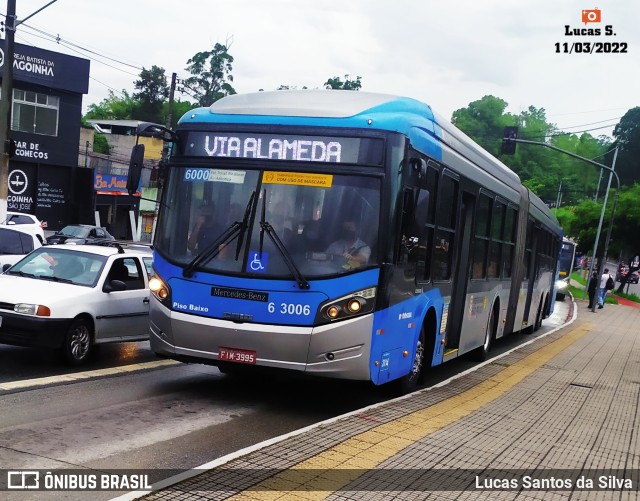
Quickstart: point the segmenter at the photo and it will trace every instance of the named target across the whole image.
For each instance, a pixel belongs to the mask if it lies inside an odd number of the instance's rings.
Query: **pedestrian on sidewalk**
[[[588,309],[595,309],[596,293],[598,288],[598,281],[597,272],[593,270],[591,278],[588,284],[588,290],[589,302]]]
[[[602,309],[605,301],[606,295],[608,291],[607,286],[607,282],[612,278],[609,274],[609,269],[605,268],[603,273],[600,279],[598,294],[598,309]]]

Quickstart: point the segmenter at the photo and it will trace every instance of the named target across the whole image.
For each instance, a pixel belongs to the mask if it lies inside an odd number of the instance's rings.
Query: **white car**
[[[42,246],[41,242],[32,232],[23,230],[19,225],[14,227],[0,227],[0,274],[6,265],[12,265],[21,259],[33,250]]]
[[[34,215],[23,213],[7,211],[7,216],[5,220],[0,223],[1,225],[5,225],[13,227],[18,227],[22,230],[30,233],[34,235],[39,239],[41,244],[45,242],[45,237],[43,228],[46,227],[46,223],[39,220]]]
[[[152,260],[151,250],[138,247],[129,249],[113,242],[111,246],[87,245],[61,245],[40,247],[0,275],[0,343],[21,346],[58,349],[69,364],[78,365],[87,360],[95,344],[114,342],[147,340],[149,331],[149,290],[148,281]]]

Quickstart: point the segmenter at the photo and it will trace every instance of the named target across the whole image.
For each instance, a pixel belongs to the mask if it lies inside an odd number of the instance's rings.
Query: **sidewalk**
[[[608,297],[614,297],[618,302],[621,305],[627,306],[635,308],[640,308],[640,303],[633,301],[627,299],[620,296],[610,294],[609,292]],[[584,286],[571,278],[570,284],[574,287],[583,289],[584,291]],[[583,299],[583,294],[581,293],[579,297],[576,298],[578,301]],[[587,300],[588,303],[588,297]]]
[[[640,328],[640,309],[608,304],[594,314],[588,311],[586,301],[576,301],[577,317],[572,323],[524,345],[448,382],[320,424],[209,464],[196,477],[189,471],[164,488],[143,497],[149,500],[238,499],[246,500],[449,499],[561,499],[638,499],[640,463]]]

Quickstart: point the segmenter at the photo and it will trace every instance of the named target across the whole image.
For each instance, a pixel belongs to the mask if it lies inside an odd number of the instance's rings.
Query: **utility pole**
[[[0,103],[0,222],[5,222],[8,203],[8,185],[9,165],[10,143],[9,132],[11,128],[12,97],[13,91],[13,75],[15,32],[17,26],[57,1],[53,0],[20,21],[16,18],[16,0],[7,0],[7,12],[5,20],[5,36],[4,55]]]
[[[0,223],[7,219],[8,193],[9,157],[10,146],[9,143],[9,133],[11,126],[11,109],[13,86],[13,76],[14,46],[16,23],[16,0],[7,0],[7,12],[5,20],[5,34],[4,55],[0,105]]]
[[[152,226],[151,237],[151,243],[154,240],[160,203],[161,202],[165,173],[166,171],[165,164],[169,154],[169,145],[165,143],[163,147],[162,157],[159,163],[159,168],[157,184],[157,188],[156,201]],[[171,81],[168,104],[168,112],[166,122],[166,128],[171,130],[173,118],[174,99],[177,81],[177,74],[173,71]]]

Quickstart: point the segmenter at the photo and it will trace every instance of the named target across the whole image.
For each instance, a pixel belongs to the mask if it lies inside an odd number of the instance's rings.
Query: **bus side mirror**
[[[126,187],[130,196],[137,192],[140,181],[144,158],[144,153],[145,149],[144,144],[138,144],[133,147],[129,166]]]

